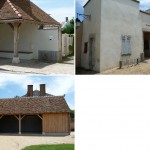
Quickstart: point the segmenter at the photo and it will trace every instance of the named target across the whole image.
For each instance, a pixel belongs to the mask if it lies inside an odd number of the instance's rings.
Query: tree
[[[74,19],[72,19],[68,22],[70,23],[68,24],[62,29],[62,33],[73,34],[74,34]]]
[[[73,121],[75,116],[75,111],[74,110],[70,110],[70,116]]]

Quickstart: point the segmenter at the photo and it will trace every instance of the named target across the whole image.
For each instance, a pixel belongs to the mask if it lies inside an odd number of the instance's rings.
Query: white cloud
[[[82,6],[86,5],[84,4],[89,0],[76,0],[76,2],[77,2]]]
[[[68,19],[72,19],[75,15],[74,12],[74,5],[69,7],[70,6],[66,7],[64,2],[64,6],[63,4],[62,7],[56,7],[56,6],[54,7],[50,7],[48,8],[49,5],[55,5],[53,4],[54,2],[54,1],[44,0],[45,1],[41,0],[32,0],[33,4],[34,3],[43,9],[46,13],[51,14],[52,17],[59,22],[61,22],[65,21],[65,18],[68,17],[70,18]]]
[[[8,85],[6,84],[13,83],[20,85],[23,89],[25,89],[27,84],[33,84],[33,81],[31,77],[30,76],[20,75],[15,75],[11,74],[13,75],[5,74],[1,74],[0,77],[0,88],[6,88],[4,87]]]
[[[16,84],[20,86],[20,88],[21,88],[26,91],[27,87],[27,85],[34,85],[34,90],[37,89],[39,89],[39,84],[46,84],[46,89],[47,93],[49,93],[53,95],[63,95],[73,91],[74,89],[74,77],[70,76],[58,76],[52,77],[53,81],[49,75],[47,82],[44,78],[44,75],[43,77],[37,76],[22,75],[4,74],[0,74],[0,88],[4,88],[9,84]]]
[[[53,85],[50,85],[50,83],[47,87],[47,92],[50,93],[54,94],[55,95],[62,95],[72,92],[74,89],[74,77],[71,77],[67,76],[69,77],[64,77],[58,78],[56,77],[53,81]]]
[[[49,9],[45,9],[45,10],[48,14],[52,14],[50,15],[55,19],[60,22],[65,21],[65,18],[68,17],[70,18],[68,19],[71,19],[75,16],[74,9],[73,7],[63,7],[61,8],[57,8]]]

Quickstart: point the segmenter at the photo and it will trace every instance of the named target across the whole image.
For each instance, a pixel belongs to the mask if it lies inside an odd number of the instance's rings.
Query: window
[[[88,49],[88,42],[85,42],[84,45],[84,53],[87,53]]]
[[[130,55],[131,53],[131,36],[127,35],[123,35],[125,36],[122,36],[122,55]]]

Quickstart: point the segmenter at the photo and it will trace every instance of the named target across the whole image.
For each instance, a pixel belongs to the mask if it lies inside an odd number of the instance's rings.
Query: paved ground
[[[86,70],[81,68],[77,68],[76,70],[76,74],[87,75],[92,75],[90,74],[97,75],[101,75],[99,74],[104,75],[146,75],[150,74],[150,60],[146,60],[146,61],[139,64],[138,65],[124,66],[123,69],[114,68],[109,70],[104,71],[100,73],[94,72],[95,71]]]
[[[116,75],[114,74],[119,75],[119,74],[122,75],[146,75],[150,74],[150,63],[146,63],[145,62],[141,63],[135,66],[136,65],[128,67],[127,66],[122,69],[120,69],[116,68],[112,69],[102,72],[100,73],[103,74],[108,75],[106,74],[111,75]]]
[[[12,59],[6,59],[0,58],[0,72],[4,72],[13,73],[13,72],[17,73],[21,73],[38,74],[48,75],[51,74],[74,74],[74,57],[70,57],[66,59],[65,59],[63,63],[56,63],[52,64],[48,63],[40,62],[36,60],[27,61],[23,60],[22,60],[20,64],[13,64],[11,63]]]
[[[27,146],[33,145],[46,144],[73,144],[74,142],[74,133],[72,132],[70,136],[61,137],[43,136],[14,136],[0,135],[0,150],[20,150]]]
[[[81,68],[76,68],[76,75],[93,75],[98,73],[94,71]]]

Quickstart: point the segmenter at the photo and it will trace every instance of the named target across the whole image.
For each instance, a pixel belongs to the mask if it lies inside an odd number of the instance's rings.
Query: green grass
[[[74,150],[74,144],[63,144],[59,145],[35,145],[24,148],[23,150]]]

